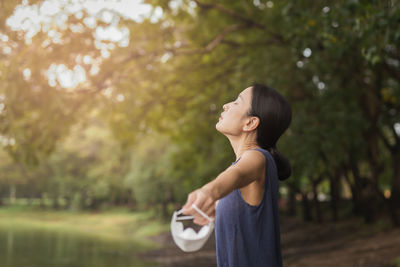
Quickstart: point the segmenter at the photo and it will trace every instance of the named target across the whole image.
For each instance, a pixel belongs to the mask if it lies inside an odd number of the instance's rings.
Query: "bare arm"
[[[259,151],[249,150],[244,152],[240,159],[236,164],[229,167],[221,173],[212,181],[208,183],[201,188],[196,190],[189,194],[186,204],[183,206],[184,214],[190,214],[195,216],[194,222],[200,224],[209,223],[192,208],[192,204],[194,204],[211,217],[215,216],[216,201],[227,195],[235,189],[244,187],[255,181],[258,177],[257,176],[262,170],[264,166],[265,160],[264,156]]]
[[[240,160],[236,164],[229,167],[224,171],[217,176],[217,178],[203,186],[202,189],[209,192],[210,196],[215,200],[222,198],[234,190],[240,188],[244,187],[253,182],[258,178],[257,176],[263,168],[263,164],[265,160],[264,156],[258,151],[251,150],[244,152]]]

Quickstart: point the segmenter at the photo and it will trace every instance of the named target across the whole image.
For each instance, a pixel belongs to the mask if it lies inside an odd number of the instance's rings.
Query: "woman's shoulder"
[[[271,155],[272,156],[270,152],[266,149],[257,147],[258,148],[254,148],[248,151],[252,151],[255,152],[255,153],[261,155],[261,154],[265,157],[263,158],[268,158],[268,155]]]
[[[244,151],[241,157],[242,158],[244,157],[256,159],[265,159],[266,156],[265,153],[270,153],[266,150],[261,148],[254,148],[252,149],[251,149]]]
[[[266,164],[267,160],[267,155],[262,150],[264,149],[258,150],[260,149],[250,149],[243,152],[243,153],[237,161],[232,164],[232,167],[237,168],[241,170],[245,173],[249,172],[253,172],[256,170],[262,170]]]
[[[237,162],[240,164],[234,164],[237,165],[251,165],[253,168],[257,166],[261,166],[265,164],[265,160],[266,158],[265,154],[261,151],[256,149],[250,149],[245,151],[244,151],[239,160]]]
[[[249,150],[247,150],[242,154],[245,155],[246,153],[246,156],[253,160],[257,161],[263,165],[265,164],[269,165],[271,161],[275,160],[273,158],[273,157],[270,152],[266,149],[257,147]]]

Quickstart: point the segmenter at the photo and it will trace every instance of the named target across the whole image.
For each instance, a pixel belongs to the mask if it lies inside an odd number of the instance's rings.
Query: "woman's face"
[[[246,114],[250,110],[252,98],[252,87],[248,87],[241,92],[238,96],[235,101],[230,102],[223,105],[223,112],[222,112],[218,122],[216,125],[216,129],[220,132],[225,135],[232,135],[236,136],[242,134],[244,127],[249,119],[250,117]]]

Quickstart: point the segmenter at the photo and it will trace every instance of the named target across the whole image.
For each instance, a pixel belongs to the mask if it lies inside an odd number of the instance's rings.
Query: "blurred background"
[[[397,0],[288,1],[244,0],[239,1],[183,0],[86,0],[0,0],[0,262],[6,267],[33,266],[195,266],[216,265],[213,239],[202,251],[192,254],[181,253],[169,238],[169,222],[172,212],[183,205],[189,192],[212,180],[235,160],[229,141],[215,129],[223,104],[236,98],[239,92],[256,82],[267,84],[281,92],[293,106],[293,122],[276,146],[291,161],[293,173],[289,180],[280,183],[280,203],[283,259],[286,266],[400,266],[400,6]]]

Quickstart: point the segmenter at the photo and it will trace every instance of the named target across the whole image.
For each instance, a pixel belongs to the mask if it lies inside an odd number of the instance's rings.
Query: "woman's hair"
[[[274,89],[262,84],[254,84],[252,87],[252,100],[251,107],[248,113],[249,116],[255,116],[259,118],[260,122],[259,126],[257,128],[257,144],[270,152],[274,159],[277,167],[278,174],[278,178],[283,181],[290,177],[291,173],[291,166],[287,158],[286,158],[277,150],[276,145],[277,141],[289,126],[292,118],[292,114],[290,105],[282,95]]]

